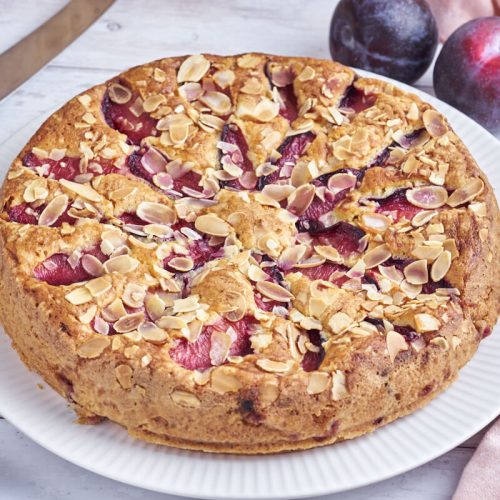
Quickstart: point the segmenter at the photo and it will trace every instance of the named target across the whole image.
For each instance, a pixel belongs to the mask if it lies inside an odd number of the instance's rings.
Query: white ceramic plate
[[[500,413],[500,328],[496,327],[493,335],[481,343],[478,353],[462,371],[458,380],[445,392],[423,409],[363,437],[315,450],[259,457],[216,455],[182,451],[148,444],[133,439],[119,426],[108,422],[95,426],[80,426],[73,423],[74,415],[59,396],[50,389],[40,390],[36,384],[42,381],[22,365],[4,333],[0,332],[0,413],[21,431],[42,446],[73,463],[107,477],[140,487],[172,494],[204,498],[230,499],[264,498],[268,499],[308,497],[348,490],[391,477],[421,465],[450,450],[476,433]],[[500,188],[500,142],[474,122],[456,110],[424,93],[397,83],[402,87],[412,91],[444,112],[457,132],[463,139],[498,192]],[[1,146],[0,156],[1,160],[0,171],[2,178],[13,159],[39,125],[35,123],[29,125]]]

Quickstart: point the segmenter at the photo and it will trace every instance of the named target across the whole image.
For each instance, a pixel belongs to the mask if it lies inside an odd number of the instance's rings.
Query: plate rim
[[[291,496],[269,491],[264,495],[249,495],[244,492],[238,493],[238,496],[214,494],[206,494],[202,492],[187,489],[155,487],[133,477],[126,478],[115,472],[110,473],[88,463],[83,459],[73,456],[70,451],[58,450],[57,446],[45,441],[21,423],[17,423],[0,397],[0,412],[7,421],[40,446],[69,462],[97,474],[122,483],[149,490],[186,497],[193,496],[206,499],[228,499],[238,498],[242,499],[259,498],[279,499],[294,498],[306,498],[343,492],[359,488],[391,478],[416,468],[435,459],[451,450],[476,433],[497,417],[500,411],[500,398],[497,402],[497,407],[492,406],[489,414],[480,420],[476,420],[467,433],[461,434],[454,440],[440,445],[429,455],[423,455],[417,460],[410,464],[404,463],[399,467],[388,469],[385,474],[381,474],[375,479],[368,477],[349,487],[333,488],[317,488],[311,487],[310,491]],[[457,116],[449,122],[461,119],[479,135],[483,135],[500,154],[500,143],[496,137],[463,113],[448,104],[421,90],[400,82],[369,72],[354,68],[359,75],[387,81],[406,91],[414,94],[443,112],[448,119],[450,114]],[[21,136],[27,139],[34,133],[49,114],[44,113],[38,118],[18,130],[7,139],[0,144],[0,148],[5,148]],[[11,348],[9,337],[1,330],[0,341],[5,338],[5,342],[0,342],[0,352],[6,344],[6,349],[12,351],[8,353],[18,358],[17,353]],[[500,351],[500,339],[494,341],[500,334],[497,330],[495,339],[485,339],[478,348],[485,350],[485,345],[493,344]],[[309,450],[291,452],[286,454],[293,456],[305,453]],[[363,439],[363,435],[359,437],[336,445],[341,446],[346,443]],[[458,381],[454,381],[449,388],[439,395],[433,401],[450,390]],[[459,372],[461,376],[470,364],[471,360]],[[403,421],[411,416],[413,413],[388,425]],[[22,369],[27,370],[23,363],[18,359],[16,361]],[[273,454],[265,457],[283,457],[285,454]],[[48,386],[39,376],[31,372],[31,374]],[[205,457],[209,460],[215,456],[207,453]],[[335,448],[330,445],[319,449],[330,448],[333,452]],[[249,456],[258,461],[262,456]],[[118,425],[107,421],[105,425]],[[222,455],[226,457],[235,457],[235,455]],[[432,404],[432,401],[424,407],[425,408]],[[199,454],[204,452],[187,452]],[[65,401],[57,395],[63,403]],[[374,435],[375,431],[367,436]],[[500,329],[497,324],[496,330]]]

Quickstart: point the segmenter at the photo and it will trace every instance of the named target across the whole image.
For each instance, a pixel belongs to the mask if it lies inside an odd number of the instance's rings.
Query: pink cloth
[[[452,500],[496,500],[500,499],[500,419],[498,419],[488,431],[483,438],[479,446],[467,465],[463,472],[456,491]]]
[[[439,30],[439,36],[441,41],[445,40],[460,26],[466,22],[474,18],[487,16],[500,15],[500,0],[427,0],[437,21]]]

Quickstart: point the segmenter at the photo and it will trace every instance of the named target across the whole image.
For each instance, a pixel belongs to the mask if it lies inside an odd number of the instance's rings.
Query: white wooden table
[[[328,58],[328,27],[336,0],[188,0],[119,0],[92,27],[47,66],[0,103],[0,145],[19,129],[59,106],[75,94],[108,78],[127,67],[165,56],[202,52],[226,54],[250,51],[258,51]],[[175,498],[120,484],[81,469],[51,454],[26,438],[0,416],[0,500],[59,500],[65,498],[76,500],[163,500]],[[405,499],[416,500],[442,500],[451,498],[461,473],[481,438],[483,431],[449,453],[417,469],[389,480],[344,494],[325,497],[329,500],[359,500],[367,498],[375,500]],[[12,45],[47,19],[65,4],[64,0],[0,0],[0,53]],[[417,84],[419,88],[432,93],[430,70]]]

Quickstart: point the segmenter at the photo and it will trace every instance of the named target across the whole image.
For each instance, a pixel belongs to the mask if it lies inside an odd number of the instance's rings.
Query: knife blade
[[[0,99],[5,97],[31,76],[38,71],[72,42],[100,17],[114,2],[114,0],[71,0],[68,4],[42,25],[9,49],[0,56]]]

